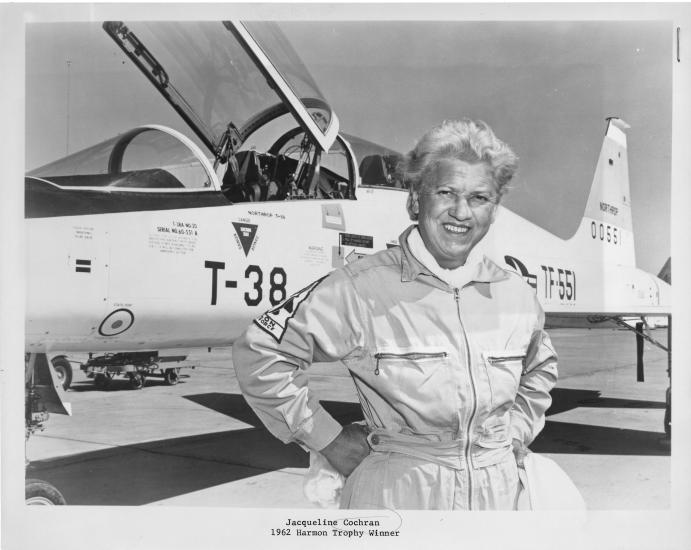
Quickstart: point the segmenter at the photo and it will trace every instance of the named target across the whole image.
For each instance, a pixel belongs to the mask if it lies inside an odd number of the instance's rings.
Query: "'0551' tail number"
[[[599,224],[592,220],[591,225],[591,237],[596,240],[605,241],[616,245],[621,243],[621,236],[617,227],[606,224],[600,223]]]
[[[249,306],[258,306],[263,299],[265,286],[264,281],[264,273],[260,266],[256,265],[248,265],[243,276],[252,283],[252,288],[250,292],[245,292],[244,297],[245,303]],[[286,292],[287,276],[285,270],[281,267],[274,267],[269,274],[269,288],[268,290],[269,300],[272,306],[277,305],[285,300],[287,296]],[[225,270],[225,262],[205,261],[205,268],[211,269],[211,305],[216,305],[218,300],[219,276],[219,271]],[[236,289],[238,283],[234,280],[224,280],[224,288]]]
[[[560,300],[576,301],[576,276],[575,271],[561,268],[555,268],[551,266],[541,265],[544,276],[544,296],[546,300],[558,296]]]

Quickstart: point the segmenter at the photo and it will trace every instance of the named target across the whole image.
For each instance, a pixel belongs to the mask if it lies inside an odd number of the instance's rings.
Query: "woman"
[[[517,157],[484,123],[467,120],[446,122],[425,134],[405,159],[403,174],[410,190],[407,207],[411,220],[419,222],[402,233],[399,246],[364,258],[328,275],[289,299],[291,317],[276,331],[277,309],[260,317],[234,346],[234,362],[239,382],[247,400],[271,432],[285,442],[294,441],[322,454],[347,480],[340,499],[343,508],[502,510],[514,508],[518,491],[517,461],[542,428],[557,374],[555,353],[543,328],[544,315],[531,288],[516,274],[506,271],[481,255],[476,247],[493,223],[500,200],[517,167]],[[341,427],[308,391],[306,370],[313,361],[342,360],[352,374],[367,424]]]

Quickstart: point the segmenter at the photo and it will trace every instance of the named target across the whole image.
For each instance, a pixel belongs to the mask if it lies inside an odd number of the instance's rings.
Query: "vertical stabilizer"
[[[606,134],[600,153],[593,181],[584,216],[599,221],[608,222],[628,231],[632,231],[632,225],[627,150],[627,140],[625,132],[630,126],[619,118],[609,118]]]
[[[631,127],[620,118],[613,117],[607,119],[607,129],[600,152],[582,222],[573,238],[583,250],[594,251],[606,262],[621,265],[635,266],[635,256],[631,208],[631,201],[629,180],[626,130]]]

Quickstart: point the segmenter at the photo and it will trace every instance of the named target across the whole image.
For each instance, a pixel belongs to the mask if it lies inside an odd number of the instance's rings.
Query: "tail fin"
[[[631,127],[625,122],[615,116],[607,119],[607,128],[601,149],[584,215],[578,230],[572,239],[587,250],[594,250],[608,263],[635,266],[635,255],[632,220],[628,165],[626,130]]]
[[[599,157],[590,193],[584,215],[594,220],[611,223],[624,230],[632,231],[627,149],[627,143],[625,131],[631,127],[620,118],[608,118],[608,126]]]

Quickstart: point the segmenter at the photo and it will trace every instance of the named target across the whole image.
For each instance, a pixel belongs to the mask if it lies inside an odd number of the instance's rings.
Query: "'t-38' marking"
[[[262,302],[264,291],[263,283],[264,275],[260,266],[256,265],[248,265],[244,273],[245,279],[253,279],[252,292],[245,292],[244,297],[245,303],[249,306],[257,306]],[[269,301],[273,307],[284,301],[287,295],[286,292],[287,276],[285,270],[281,267],[274,267],[271,271],[269,277]],[[219,272],[225,270],[226,264],[224,262],[206,260],[203,267],[211,270],[211,296],[210,305],[217,305],[218,301]],[[224,283],[225,288],[235,289],[238,285],[237,280],[225,280]]]

